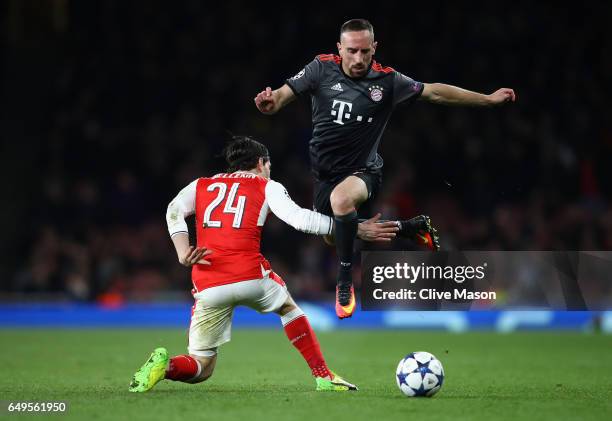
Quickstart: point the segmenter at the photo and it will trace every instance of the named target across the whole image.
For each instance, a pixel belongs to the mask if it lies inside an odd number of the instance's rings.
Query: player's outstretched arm
[[[333,220],[328,216],[301,207],[292,200],[285,188],[282,184],[272,180],[268,180],[265,189],[266,200],[271,211],[283,221],[299,231],[312,234],[323,235],[328,235],[332,233],[333,229]]]
[[[454,86],[440,83],[426,83],[420,98],[429,102],[444,105],[469,106],[494,106],[516,101],[516,96],[513,89],[507,88],[501,88],[491,94],[487,95],[471,91]]]
[[[285,84],[276,90],[273,90],[269,87],[257,94],[254,100],[256,106],[261,113],[269,115],[276,113],[285,106],[294,100],[296,96],[288,85]]]

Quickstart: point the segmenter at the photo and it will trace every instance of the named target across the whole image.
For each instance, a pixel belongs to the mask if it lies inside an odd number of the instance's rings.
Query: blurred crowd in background
[[[383,188],[374,207],[390,218],[429,214],[441,234],[443,249],[484,250],[612,250],[612,140],[611,107],[612,37],[605,3],[561,9],[543,3],[515,4],[427,2],[400,6],[386,4],[365,9],[327,2],[323,8],[287,5],[270,11],[232,0],[216,3],[198,1],[154,2],[43,0],[28,2],[13,0],[2,3],[1,183],[3,194],[1,290],[4,294],[37,293],[84,301],[95,300],[112,305],[126,300],[185,299],[190,289],[190,271],[179,265],[165,227],[165,209],[177,192],[195,178],[225,170],[219,154],[230,133],[251,135],[268,145],[272,160],[272,177],[284,184],[298,205],[312,207],[312,182],[307,153],[311,130],[309,99],[301,99],[274,116],[262,116],[253,105],[254,95],[267,86],[279,87],[319,53],[335,53],[340,25],[349,18],[364,17],[373,23],[378,44],[375,60],[420,81],[447,83],[489,94],[501,86],[516,89],[517,103],[496,109],[445,108],[420,102],[396,109],[379,150],[385,161]],[[264,230],[262,250],[298,298],[319,298],[335,289],[336,252],[319,238],[295,232],[272,215]],[[410,248],[412,244],[396,243],[394,248]]]

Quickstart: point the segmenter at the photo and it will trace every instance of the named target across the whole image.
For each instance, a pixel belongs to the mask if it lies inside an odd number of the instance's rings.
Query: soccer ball
[[[437,393],[442,386],[444,379],[444,371],[441,362],[433,355],[427,352],[413,352],[404,357],[398,364],[396,372],[396,378],[397,384],[403,394],[409,397],[416,397],[423,396],[430,397]]]

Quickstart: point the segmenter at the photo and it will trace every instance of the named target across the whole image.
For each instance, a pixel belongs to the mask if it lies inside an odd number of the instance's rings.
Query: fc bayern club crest
[[[382,101],[384,88],[381,87],[377,85],[376,85],[369,87],[370,95],[371,99],[375,102],[379,102]]]

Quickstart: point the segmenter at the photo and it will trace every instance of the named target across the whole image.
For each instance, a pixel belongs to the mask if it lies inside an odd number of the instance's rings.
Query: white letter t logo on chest
[[[350,119],[350,113],[352,109],[352,103],[336,100],[334,100],[332,105],[331,116],[338,116],[334,122],[344,126],[343,119]],[[348,106],[348,111],[345,115],[344,110]],[[334,109],[338,104],[338,110]]]

